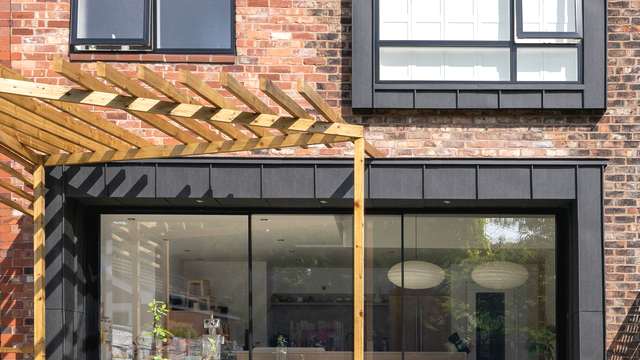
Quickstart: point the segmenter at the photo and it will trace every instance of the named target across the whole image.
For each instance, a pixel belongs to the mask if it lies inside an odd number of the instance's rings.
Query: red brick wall
[[[543,157],[560,158],[605,157],[611,159],[605,177],[605,225],[607,342],[611,359],[628,359],[640,357],[638,338],[640,310],[640,220],[638,199],[640,195],[640,119],[637,100],[640,87],[640,1],[609,1],[609,110],[604,114],[586,112],[488,111],[467,112],[451,111],[393,111],[353,116],[352,121],[368,125],[367,136],[377,146],[391,156],[474,157]],[[299,77],[316,84],[324,96],[350,117],[350,0],[237,0],[237,56],[232,64],[218,65],[199,62],[212,59],[201,57],[126,57],[121,60],[173,61],[182,63],[157,63],[149,65],[171,79],[176,77],[176,69],[189,68],[215,84],[216,72],[222,69],[233,72],[250,87],[256,88],[258,74],[268,74],[283,88],[290,89]],[[49,82],[62,82],[47,67],[54,54],[67,54],[68,48],[69,0],[49,1],[0,0],[0,61],[7,61],[9,47],[11,64],[26,76]],[[20,341],[31,332],[28,320],[31,313],[30,285],[18,284],[28,279],[30,256],[29,224],[2,207],[0,211],[0,228],[1,320]],[[346,145],[330,149],[324,148],[273,151],[272,155],[325,155],[338,156],[350,153],[350,147]],[[145,137],[162,142],[162,135],[132,119],[116,119]],[[134,72],[136,64],[122,63],[118,67]],[[5,344],[7,329],[0,340]]]

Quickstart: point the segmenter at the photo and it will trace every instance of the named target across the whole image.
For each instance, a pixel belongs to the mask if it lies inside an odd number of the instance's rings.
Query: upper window
[[[232,0],[75,0],[73,10],[71,45],[75,51],[140,51],[174,53],[211,53],[232,54],[234,50],[234,6]]]
[[[581,77],[579,71],[581,39],[578,12],[580,0],[516,0],[515,4],[508,0],[378,0],[377,81],[421,81],[526,82],[579,82]]]

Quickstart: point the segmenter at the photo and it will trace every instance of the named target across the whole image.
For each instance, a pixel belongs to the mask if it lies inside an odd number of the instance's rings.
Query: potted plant
[[[276,360],[286,360],[287,356],[287,343],[286,339],[283,335],[279,335],[277,338],[276,356]]]
[[[153,299],[148,305],[148,312],[152,315],[151,346],[151,356],[152,360],[170,360],[162,355],[166,345],[172,334],[163,326],[165,317],[167,316],[169,310],[166,303]]]
[[[535,355],[536,353],[539,358],[546,360],[554,360],[555,355],[556,332],[554,327],[550,326],[540,326],[542,327],[534,328],[529,330],[529,351]]]

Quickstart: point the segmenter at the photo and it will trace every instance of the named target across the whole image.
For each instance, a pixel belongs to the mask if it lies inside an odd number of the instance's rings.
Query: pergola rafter
[[[24,169],[0,163],[0,172],[7,174],[9,180],[0,179],[0,187],[21,200],[0,196],[1,203],[34,218],[34,348],[0,348],[0,352],[33,352],[37,360],[45,358],[44,271],[44,166],[73,165],[119,161],[180,157],[317,145],[330,146],[335,143],[354,142],[354,339],[354,359],[361,360],[363,355],[363,317],[364,155],[381,156],[379,151],[365,141],[363,127],[347,123],[311,86],[300,81],[297,92],[320,114],[318,120],[300,104],[267,78],[260,78],[260,91],[288,114],[283,116],[229,74],[220,73],[220,84],[248,110],[239,109],[204,81],[188,71],[181,71],[178,82],[185,87],[180,88],[145,66],[138,66],[135,78],[128,76],[111,65],[100,63],[95,64],[97,77],[58,57],[52,69],[78,86],[66,86],[35,83],[27,80],[14,70],[0,66],[0,152]],[[125,112],[175,140],[175,145],[154,144],[106,119],[100,109]],[[11,179],[21,182],[23,187],[15,185]]]

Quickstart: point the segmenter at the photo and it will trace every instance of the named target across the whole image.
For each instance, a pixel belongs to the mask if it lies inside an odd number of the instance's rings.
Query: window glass
[[[285,359],[278,356],[279,351],[287,351],[286,359],[332,359],[347,360],[352,358],[353,344],[353,234],[352,215],[276,215],[265,214],[252,216],[253,359]]]
[[[146,1],[142,0],[77,0],[77,19],[76,30],[78,39],[104,39],[108,40],[131,39],[142,39],[147,31],[144,20]]]
[[[247,336],[249,329],[248,216],[180,215],[103,215],[102,220],[101,265],[101,317],[102,359],[149,359],[153,353],[172,359],[203,359],[212,354],[214,345],[219,347],[221,358],[232,360],[246,358]],[[161,324],[173,334],[169,342],[165,347],[154,345],[152,333],[153,320],[147,304],[155,300],[168,304],[169,312]],[[209,321],[215,319],[217,324]]]
[[[574,48],[518,48],[517,53],[518,68],[517,71],[517,79],[520,81],[578,81],[578,50]]]
[[[522,23],[524,32],[576,32],[576,0],[522,0]]]
[[[401,231],[402,219],[399,215],[375,215],[366,217],[365,249],[365,360],[372,360],[382,359],[391,360],[402,360],[402,333],[403,327],[401,306],[402,296],[402,288],[390,282],[388,273],[391,268],[402,261],[402,235]],[[396,277],[402,284],[402,275],[400,270]]]
[[[450,353],[448,358],[481,360],[512,359],[554,359],[556,343],[556,278],[555,221],[553,216],[522,216],[512,217],[405,215],[404,220],[404,257],[403,330],[405,359],[440,353]]]
[[[510,48],[490,48],[486,47],[478,48],[433,47],[427,48],[381,47],[380,52],[380,80],[409,80],[448,81],[508,81],[510,74]]]
[[[380,24],[380,40],[386,40],[509,40],[509,0],[379,0]]]
[[[157,0],[157,46],[161,49],[231,49],[231,2],[227,0]]]

